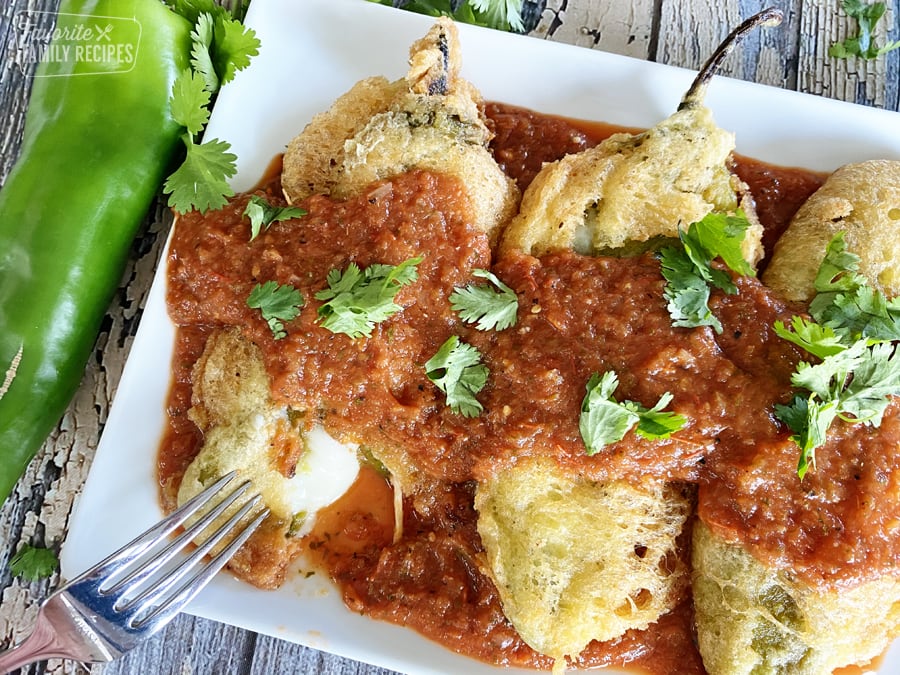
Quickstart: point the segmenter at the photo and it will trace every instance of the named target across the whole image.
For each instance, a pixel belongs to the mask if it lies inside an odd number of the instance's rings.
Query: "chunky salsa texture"
[[[486,236],[472,227],[464,186],[452,178],[419,170],[373,185],[362,196],[340,203],[318,195],[301,204],[308,215],[271,226],[250,242],[244,195],[212,215],[187,214],[178,222],[169,259],[169,311],[179,330],[170,403],[170,429],[158,458],[163,503],[172,508],[180,477],[199,448],[200,435],[185,415],[190,403],[190,371],[211,329],[235,325],[262,350],[276,400],[314,414],[336,437],[353,437],[372,447],[399,444],[437,487],[406,499],[402,538],[394,540],[393,494],[384,477],[368,466],[348,493],[320,517],[306,544],[312,558],[334,578],[351,610],[411,627],[457,651],[497,664],[549,667],[551,662],[524,644],[503,614],[497,591],[484,570],[473,502],[475,482],[520,457],[541,453],[593,480],[660,478],[696,488],[698,513],[728,540],[741,540],[754,555],[820,588],[858,582],[885,571],[900,554],[896,510],[877,508],[895,487],[895,448],[900,439],[900,417],[892,406],[879,432],[838,423],[828,443],[817,453],[817,469],[800,482],[795,472],[798,450],[774,416],[772,407],[791,398],[790,375],[804,356],[770,329],[804,310],[781,301],[754,278],[737,278],[738,295],[713,294],[711,305],[724,330],[673,328],[666,308],[658,259],[649,253],[635,258],[588,257],[565,251],[537,258],[514,251],[495,258]],[[400,289],[395,300],[403,309],[362,340],[332,333],[317,324],[317,299],[330,270],[375,263],[397,264],[419,256],[418,281]],[[492,148],[499,164],[524,188],[546,161],[589,147],[619,128],[578,123],[492,103],[486,109],[496,135]],[[688,424],[669,439],[650,441],[632,434],[588,457],[578,427],[580,406],[590,374],[609,370],[619,374],[618,396],[652,405],[666,391]],[[577,665],[628,665],[651,673],[704,672],[692,638],[690,598],[645,631],[632,631],[612,642],[590,644]],[[754,193],[769,247],[824,176],[736,157],[735,169]],[[451,411],[422,366],[452,334],[478,348],[491,375],[478,398],[484,410],[470,419]],[[502,331],[479,331],[459,318],[447,299],[454,289],[475,281],[475,269],[489,269],[517,293],[517,325]],[[307,303],[279,341],[246,299],[255,284],[271,280],[300,289]],[[277,173],[256,190],[274,204],[284,205]]]

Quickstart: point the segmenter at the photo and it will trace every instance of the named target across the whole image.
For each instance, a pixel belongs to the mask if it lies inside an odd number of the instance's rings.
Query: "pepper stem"
[[[717,48],[703,66],[678,106],[678,110],[688,109],[702,105],[708,85],[724,60],[744,38],[748,34],[757,27],[779,25],[783,19],[783,12],[776,8],[770,7],[747,19],[731,32]]]

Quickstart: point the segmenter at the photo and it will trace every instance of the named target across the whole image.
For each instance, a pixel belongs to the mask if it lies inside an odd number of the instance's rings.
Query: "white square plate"
[[[306,123],[360,78],[381,74],[393,79],[405,73],[408,46],[431,26],[429,18],[356,0],[253,0],[247,20],[263,42],[260,54],[219,96],[206,136],[230,142],[239,159],[234,189],[248,189],[258,180],[269,162]],[[63,574],[71,578],[161,518],[155,478],[155,459],[163,428],[174,332],[165,310],[164,269],[159,269],[111,413],[62,551]],[[646,128],[671,114],[695,74],[688,71],[542,40],[461,25],[464,73],[488,99],[520,105],[545,112]],[[191,604],[191,613],[396,670],[420,674],[465,673],[490,675],[531,671],[501,670],[451,653],[409,630],[358,616],[344,607],[337,592],[319,574],[308,580],[298,575],[278,591],[264,592],[221,575]],[[828,171],[848,162],[874,158],[900,159],[900,115],[724,78],[716,78],[706,99],[721,127],[737,132],[737,152],[778,164]],[[882,665],[882,672],[900,672],[900,650],[897,646]]]

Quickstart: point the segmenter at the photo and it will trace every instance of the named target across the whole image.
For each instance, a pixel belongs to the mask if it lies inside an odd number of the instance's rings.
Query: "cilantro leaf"
[[[416,267],[423,258],[411,258],[396,266],[377,264],[371,265],[363,271],[352,261],[343,272],[334,268],[328,273],[327,280],[329,288],[318,292],[315,297],[326,302],[318,309],[319,323],[325,328],[335,333],[344,333],[353,338],[370,337],[375,325],[385,320],[403,308],[392,301],[400,288],[416,281],[418,277]]]
[[[819,320],[824,324],[833,328],[847,339],[852,339],[859,336],[876,338],[883,340],[900,340],[900,299],[896,298],[889,300],[881,293],[870,287],[863,287],[851,294],[839,294],[834,298],[834,302],[820,313]]]
[[[854,368],[852,377],[843,392],[842,403],[839,413],[842,419],[854,422],[862,422],[876,427],[880,425],[885,410],[889,403],[889,397],[900,394],[900,354],[892,343],[882,342],[870,346],[865,358]]]
[[[791,324],[792,330],[788,329],[781,320],[774,323],[774,331],[778,336],[795,344],[818,358],[825,358],[836,354],[846,349],[846,345],[833,329],[805,319],[799,316],[793,316]]]
[[[425,364],[426,375],[446,396],[446,402],[453,412],[468,417],[477,417],[484,408],[475,396],[485,385],[489,372],[487,367],[481,363],[481,355],[477,348],[461,341],[458,336],[451,336]]]
[[[843,0],[842,7],[849,17],[855,19],[858,25],[858,33],[843,40],[832,44],[828,52],[829,56],[837,58],[848,58],[856,56],[867,59],[872,59],[900,47],[900,41],[890,42],[881,47],[876,46],[873,35],[875,26],[884,14],[886,10],[886,4],[882,2],[875,2],[867,5],[859,0]]]
[[[217,92],[220,86],[220,79],[217,73],[210,54],[215,34],[215,26],[216,20],[212,14],[204,12],[199,15],[191,33],[192,44],[191,53],[191,63],[194,70],[204,81],[206,90],[210,92]]]
[[[195,208],[202,212],[211,209],[221,208],[234,193],[226,181],[236,173],[236,156],[229,152],[230,144],[214,139],[199,145],[194,143],[188,133],[183,138],[187,151],[184,163],[165,181],[163,192],[170,195],[169,205],[180,213],[186,213]]]
[[[878,427],[892,396],[900,395],[900,354],[891,343],[869,345],[864,338],[837,354],[826,358],[818,364],[801,363],[792,379],[796,387],[809,391],[809,395],[797,394],[789,405],[776,405],[776,415],[794,433],[790,438],[802,449],[798,467],[798,476],[802,479],[809,470],[815,467],[815,450],[825,444],[828,430],[836,417],[850,423],[861,423]]]
[[[259,54],[260,42],[253,30],[242,25],[240,21],[232,17],[226,12],[202,12],[198,16],[191,34],[192,41],[191,60],[193,68],[205,79],[207,91],[216,92],[223,85],[231,81],[237,72],[249,66],[251,58]]]
[[[189,69],[185,69],[175,80],[170,101],[171,117],[179,124],[185,127],[192,136],[200,132],[209,120],[209,111],[207,107],[210,102],[210,93],[206,90],[203,78]]]
[[[429,16],[448,16],[457,21],[508,31],[526,32],[522,15],[523,0],[369,0],[383,5],[397,7]]]
[[[228,9],[214,0],[166,0],[166,4],[176,13],[182,16],[193,26],[197,23],[199,15],[203,13],[209,14],[214,17],[230,14]]]
[[[667,302],[667,308],[674,326],[687,328],[709,326],[719,333],[723,330],[721,324],[709,308],[710,288],[705,280],[696,270],[692,261],[684,250],[665,246],[660,252],[662,275],[668,281],[663,294]]]
[[[612,371],[607,371],[601,376],[596,373],[592,374],[586,386],[587,393],[582,402],[579,424],[579,429],[588,455],[593,455],[600,451],[604,446],[621,440],[625,435],[639,420],[637,413],[619,404],[611,397],[618,385],[617,375]]]
[[[586,454],[594,455],[606,445],[622,440],[627,432],[634,428],[636,433],[649,440],[666,438],[683,427],[687,421],[684,417],[672,412],[665,412],[661,410],[671,402],[673,396],[667,391],[653,408],[647,408],[638,403],[628,400],[617,402],[612,395],[618,386],[618,376],[612,371],[607,371],[602,376],[596,373],[592,374],[586,386],[586,394],[582,403],[579,421],[579,429],[586,448]]]
[[[524,27],[521,15],[523,0],[469,0],[478,17],[485,21],[486,25],[503,30],[524,31]]]
[[[708,268],[711,261],[718,256],[728,268],[741,275],[755,276],[754,270],[744,258],[741,248],[747,230],[750,224],[743,212],[739,210],[734,215],[712,212],[690,226],[687,232],[679,234],[686,249],[690,250],[691,257],[700,268]],[[723,283],[730,286],[732,282],[728,279]]]
[[[202,211],[222,207],[233,194],[227,181],[236,174],[236,156],[228,151],[231,146],[215,139],[197,145],[193,138],[202,131],[209,119],[209,106],[216,91],[234,77],[235,72],[248,66],[252,56],[258,54],[260,43],[251,29],[245,29],[233,14],[213,0],[165,0],[168,6],[191,22],[191,72],[186,71],[176,78],[170,99],[171,118],[187,129],[184,138],[187,153],[182,164],[164,183],[164,193],[169,194],[169,205],[181,214],[195,208]],[[242,14],[245,4],[238,2],[237,12]]]
[[[833,401],[823,402],[816,399],[814,395],[804,396],[798,393],[794,397],[789,405],[775,405],[776,416],[786,424],[794,433],[790,438],[802,450],[797,469],[798,477],[802,480],[808,471],[815,468],[815,449],[824,445],[828,429],[837,415],[837,402]]]
[[[59,562],[55,553],[47,548],[33,546],[26,544],[19,549],[9,562],[9,569],[13,576],[20,577],[32,581],[50,577],[59,568]]]
[[[252,194],[242,214],[251,220],[251,241],[256,238],[263,229],[268,229],[273,223],[304,216],[308,213],[303,209],[296,207],[280,207],[272,206],[265,198]]]
[[[246,302],[248,307],[260,310],[263,318],[267,323],[276,341],[285,338],[287,334],[283,322],[291,320],[297,317],[304,303],[304,299],[300,291],[289,285],[280,285],[274,281],[269,281],[264,284],[257,284],[252,290]]]
[[[499,331],[515,325],[517,319],[518,303],[516,293],[502,282],[492,273],[485,270],[477,269],[473,271],[473,276],[486,279],[499,290],[495,290],[487,285],[471,285],[461,288],[456,288],[449,298],[452,308],[459,313],[461,318],[467,322],[477,322],[476,329],[483,330],[495,329]]]
[[[215,24],[214,39],[213,64],[222,85],[232,81],[237,72],[249,66],[252,57],[258,55],[261,43],[253,30],[245,27],[236,19],[220,17]]]
[[[865,277],[858,273],[859,257],[847,249],[843,231],[835,234],[829,242],[826,248],[826,252],[814,279],[814,286],[819,294],[843,291],[853,291],[867,283]]]
[[[718,333],[722,332],[721,324],[708,307],[711,286],[718,288],[729,294],[737,293],[737,289],[727,272],[712,266],[712,261],[718,257],[734,272],[744,275],[755,275],[753,269],[742,256],[741,247],[749,222],[740,210],[733,215],[717,213],[709,213],[701,220],[691,224],[687,231],[678,231],[683,248],[665,247],[660,250],[661,270],[667,283],[664,293],[668,310],[675,326],[684,327],[710,326]]]
[[[792,376],[792,382],[796,387],[805,389],[815,394],[822,400],[839,399],[847,383],[850,376],[857,367],[861,365],[866,356],[867,344],[866,340],[860,340],[849,347],[825,358],[816,364],[801,362]]]
[[[818,364],[801,362],[792,376],[792,385],[808,393],[797,393],[789,405],[775,405],[776,416],[794,433],[791,438],[801,450],[797,471],[801,481],[809,469],[815,468],[815,450],[825,444],[827,432],[834,420],[839,417],[853,423],[860,422],[877,426],[888,403],[888,396],[900,394],[900,358],[894,359],[891,344],[882,342],[874,352],[865,337],[848,346],[836,345],[834,332],[805,321],[795,340],[783,326],[776,326],[776,333],[802,347],[808,342],[810,353],[824,355]]]

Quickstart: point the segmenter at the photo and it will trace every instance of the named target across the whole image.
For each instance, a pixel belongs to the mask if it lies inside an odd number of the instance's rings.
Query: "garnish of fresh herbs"
[[[477,417],[484,408],[476,397],[486,383],[489,372],[487,367],[481,362],[481,353],[473,346],[460,340],[459,336],[451,336],[425,364],[426,375],[446,396],[446,402],[452,411],[465,417]]]
[[[304,216],[308,213],[303,209],[296,207],[280,207],[271,205],[266,199],[257,195],[252,195],[249,200],[242,215],[249,218],[251,225],[251,241],[257,237],[261,231],[268,229],[273,223]]]
[[[880,47],[876,45],[873,34],[876,25],[886,11],[886,6],[884,2],[865,3],[860,0],[843,0],[841,4],[843,9],[849,17],[855,19],[859,30],[858,34],[831,45],[828,52],[829,56],[840,58],[860,57],[866,59],[873,59],[877,57],[900,47],[900,41],[889,42]]]
[[[815,450],[825,444],[827,431],[835,419],[878,427],[892,396],[900,395],[900,358],[892,341],[900,339],[900,299],[889,300],[879,291],[870,287],[864,277],[858,273],[859,257],[847,251],[842,233],[837,233],[830,242],[815,281],[817,294],[810,306],[811,320],[794,316],[790,328],[777,321],[774,327],[775,332],[819,359],[819,363],[800,362],[791,382],[799,390],[788,405],[776,405],[776,415],[794,434],[790,437],[801,449],[797,472],[801,480],[815,465]]]
[[[656,405],[649,409],[631,400],[618,401],[612,396],[619,383],[616,373],[608,370],[602,376],[596,373],[592,374],[586,386],[586,394],[582,403],[579,425],[580,432],[586,447],[586,455],[594,455],[607,445],[622,440],[628,431],[633,429],[638,435],[651,440],[667,438],[686,424],[686,418],[673,412],[662,410],[672,401],[672,395],[668,392],[662,395]]]
[[[13,576],[23,578],[30,581],[37,581],[41,579],[48,578],[59,568],[59,561],[54,551],[41,547],[36,547],[26,544],[16,552],[9,563],[9,569]]]
[[[476,277],[488,280],[493,286],[482,284],[472,284],[454,290],[449,299],[453,310],[457,311],[463,320],[470,323],[476,323],[476,328],[484,331],[493,329],[500,331],[515,325],[517,318],[518,300],[515,292],[501,281],[492,273],[486,270],[476,269],[472,274]]]
[[[269,281],[264,284],[257,284],[252,290],[247,300],[247,307],[260,310],[263,318],[267,323],[276,341],[285,338],[287,334],[283,322],[292,320],[297,317],[304,303],[304,299],[300,291],[289,285],[280,285],[274,281]]]
[[[318,308],[318,321],[325,328],[335,333],[343,333],[353,338],[370,337],[375,325],[385,320],[403,308],[393,301],[400,288],[417,281],[417,266],[423,258],[411,258],[398,265],[373,264],[363,270],[356,264],[351,262],[343,272],[334,268],[327,275],[328,288],[316,293],[316,299],[327,301]]]
[[[660,249],[661,267],[662,273],[667,282],[664,293],[669,313],[675,326],[682,327],[710,326],[718,333],[722,332],[721,323],[712,313],[708,305],[711,287],[715,287],[729,294],[735,294],[738,290],[727,272],[712,266],[713,259],[720,258],[728,268],[739,274],[752,276],[756,273],[743,257],[740,247],[749,224],[742,211],[738,210],[734,215],[710,213],[701,220],[690,225],[687,232],[679,230],[682,247],[668,246]]]
[[[507,31],[525,32],[522,14],[523,0],[370,0],[383,5],[396,7],[431,16],[447,16],[461,22]]]
[[[230,144],[216,139],[209,139],[200,144],[195,141],[209,120],[209,108],[220,87],[233,79],[236,73],[249,65],[251,57],[258,54],[260,43],[253,31],[243,26],[238,16],[211,0],[173,0],[167,4],[193,23],[191,61],[191,68],[182,72],[174,83],[170,100],[172,118],[186,130],[182,137],[186,151],[184,162],[166,180],[162,190],[169,195],[169,206],[181,214],[196,209],[202,212],[222,207],[233,193],[227,181],[236,174],[236,156],[230,152]]]

